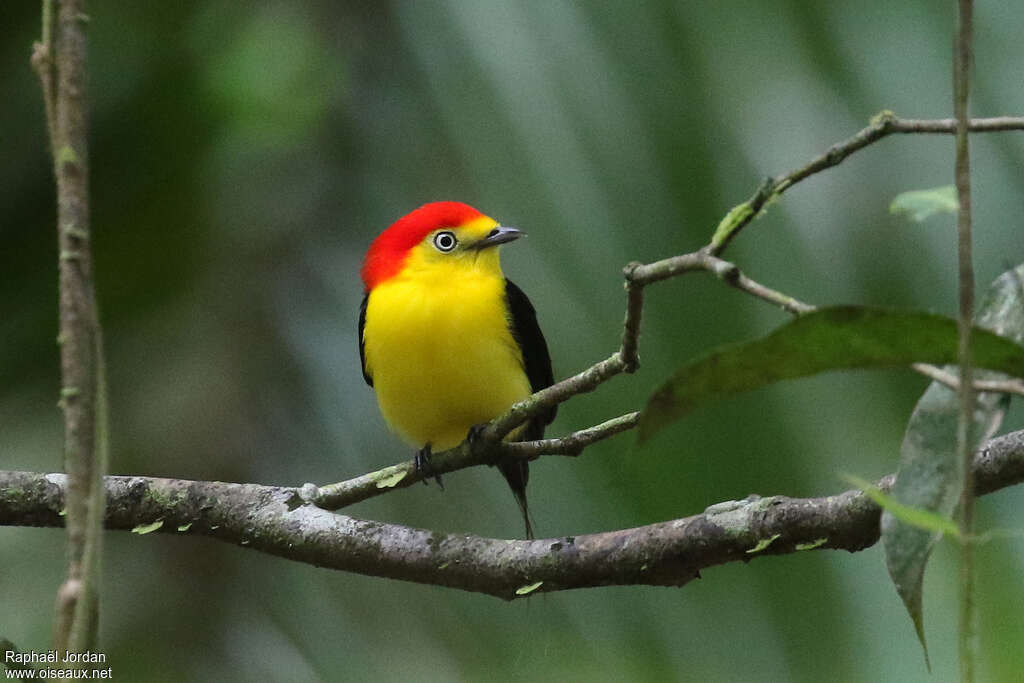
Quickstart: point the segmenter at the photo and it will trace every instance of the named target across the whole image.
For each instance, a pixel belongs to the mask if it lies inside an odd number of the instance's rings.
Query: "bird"
[[[441,200],[423,205],[400,218],[375,238],[366,253],[360,273],[364,288],[357,327],[363,378],[375,391],[379,410],[390,429],[416,450],[416,467],[430,476],[429,455],[456,446],[489,421],[529,395],[553,384],[553,369],[547,345],[531,301],[520,288],[504,276],[500,262],[500,247],[525,235],[517,228],[504,226],[465,203]],[[534,538],[526,494],[530,466],[526,458],[503,457],[496,462],[521,510],[527,538]],[[505,437],[521,441],[541,439],[558,408],[550,406]]]

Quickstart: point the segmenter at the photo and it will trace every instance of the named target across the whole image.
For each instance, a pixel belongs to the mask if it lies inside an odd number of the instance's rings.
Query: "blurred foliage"
[[[803,314],[761,338],[718,347],[708,354],[686,362],[651,396],[643,410],[638,425],[638,440],[642,445],[652,436],[702,404],[785,380],[801,378],[836,370],[905,367],[916,362],[946,364],[958,361],[958,322],[953,318],[929,313],[860,306],[833,306],[819,309]],[[971,335],[971,355],[974,368],[996,368],[1012,377],[1024,376],[1024,352],[1018,344],[983,327],[976,327]],[[936,438],[955,455],[956,407],[950,404],[940,422],[942,434],[928,435]],[[986,406],[1010,401],[1008,395],[990,394]],[[954,391],[935,382],[945,392],[946,403],[953,404]],[[916,487],[917,481],[901,475],[901,480]],[[963,489],[962,485],[949,487],[953,493]]]
[[[284,484],[334,481],[409,457],[384,426],[360,373],[355,341],[360,257],[372,238],[398,216],[427,200],[461,199],[530,235],[505,251],[505,269],[534,299],[559,375],[577,371],[616,348],[623,312],[620,267],[698,248],[730,207],[747,198],[764,176],[790,170],[861,127],[883,107],[913,118],[949,116],[952,3],[684,2],[232,2],[93,3],[90,26],[94,245],[110,372],[114,472]],[[484,597],[321,570],[203,539],[111,533],[106,549],[102,640],[118,680],[338,680],[353,675],[372,680],[926,680],[914,634],[886,574],[880,548],[854,554],[813,552],[722,567],[683,589],[625,588],[577,591],[509,605]],[[821,495],[845,489],[840,471],[872,479],[895,469],[903,428],[926,380],[900,371],[839,373],[768,387],[697,410],[646,447],[626,435],[592,448],[580,459],[550,458],[534,466],[530,497],[541,535],[585,533],[681,517],[747,494]],[[955,239],[951,216],[910,226],[887,212],[890,199],[902,191],[950,183],[953,141],[945,136],[902,136],[883,141],[791,191],[726,251],[752,277],[814,304],[859,303],[955,312]],[[5,3],[0,45],[0,274],[0,468],[49,471],[60,468],[53,189],[39,91],[27,59],[40,27],[36,2]],[[752,339],[787,317],[700,274],[651,288],[641,342],[642,370],[563,406],[553,434],[635,409],[681,362],[721,343]],[[1007,133],[973,137],[977,282],[987,282],[1024,254],[1024,136]],[[497,473],[486,468],[452,475],[445,491],[421,486],[355,506],[354,515],[447,531],[506,537],[518,533],[518,511]],[[60,530],[0,528],[0,632],[24,649],[46,649],[63,560]],[[1011,680],[1024,667],[1021,541],[1001,540],[978,549],[983,680]],[[1020,68],[1024,13],[1005,0],[977,6],[975,115],[1024,113]],[[941,545],[925,583],[935,682],[955,679],[955,556]],[[979,527],[1019,528],[1024,492],[1012,489],[979,501]],[[1013,409],[1005,428],[1021,428],[1021,411]]]
[[[900,449],[900,461],[896,480],[890,492],[900,507],[925,512],[934,519],[949,520],[960,504],[964,483],[963,461],[957,441],[961,395],[933,381],[922,395],[910,417]],[[914,625],[928,659],[923,617],[923,576],[932,550],[942,530],[930,525],[922,526],[901,514],[890,505],[883,504],[881,531],[889,573]],[[1019,265],[1002,274],[984,290],[974,313],[977,326],[997,333],[1020,344],[1024,339],[1024,266]],[[977,396],[966,440],[973,452],[979,443],[998,432],[1011,401],[1011,395],[982,393]],[[975,369],[975,379],[1001,379],[1004,375]],[[948,372],[959,372],[959,367],[950,365],[944,369]]]
[[[925,190],[912,190],[903,192],[896,196],[890,204],[890,213],[903,216],[908,220],[915,222],[922,222],[935,215],[946,213],[957,214],[960,208],[955,186],[949,185]]]

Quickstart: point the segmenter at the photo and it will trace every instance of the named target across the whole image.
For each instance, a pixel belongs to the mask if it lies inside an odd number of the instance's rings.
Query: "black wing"
[[[509,313],[511,332],[520,349],[525,369],[532,391],[536,392],[553,384],[553,370],[546,342],[537,322],[535,310],[527,297],[518,286],[506,279],[506,302]],[[527,538],[532,539],[534,535],[527,504],[526,489],[529,476],[529,462],[524,458],[506,458],[498,461],[497,465],[511,489],[523,515]],[[518,437],[522,440],[535,440],[543,438],[545,426],[554,420],[558,407],[552,406],[529,421]]]
[[[506,279],[506,300],[510,316],[510,325],[512,333],[521,351],[525,369],[533,393],[552,385],[554,381],[551,360],[545,339],[537,322],[535,309],[523,291],[511,281]],[[543,437],[544,427],[552,422],[557,412],[557,407],[553,406],[531,420],[522,438],[533,440]]]
[[[363,298],[360,307],[358,327],[359,352],[363,376],[366,382],[369,386],[373,387],[373,381],[371,376],[367,370],[365,355],[363,335],[364,331],[368,298],[368,292]]]

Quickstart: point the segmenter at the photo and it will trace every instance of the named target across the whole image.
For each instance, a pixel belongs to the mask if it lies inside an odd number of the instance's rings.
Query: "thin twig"
[[[626,267],[624,274],[627,282],[642,287],[686,273],[705,269],[706,259],[705,249],[671,257],[647,264],[633,263]]]
[[[793,314],[800,315],[814,311],[815,307],[763,285],[746,276],[735,264],[724,260],[712,254],[708,246],[698,251],[668,258],[648,264],[630,264],[625,270],[627,285],[635,289],[689,272],[706,271],[715,275],[728,285],[776,305]]]
[[[502,442],[476,450],[467,442],[451,450],[435,454],[431,462],[432,472],[444,474],[483,464],[492,464],[499,453],[530,458],[546,455],[579,455],[587,446],[637,426],[640,413],[631,413],[560,437],[527,442]],[[405,488],[428,478],[415,468],[413,459],[337,483],[321,486],[306,484],[302,491],[302,498],[328,510],[336,510],[385,493],[394,488]],[[1024,395],[1024,381],[1014,379],[1010,380],[974,380],[975,391]],[[922,375],[946,385],[955,390],[960,385],[957,376],[931,364],[915,363],[911,367]],[[807,312],[815,310],[813,306],[801,303]]]
[[[717,257],[741,229],[758,215],[769,202],[793,185],[817,173],[837,165],[849,155],[893,133],[953,133],[955,129],[949,120],[920,120],[900,119],[890,112],[882,112],[874,118],[871,124],[847,140],[837,144],[802,167],[783,176],[766,180],[750,200],[729,212],[710,243],[698,251],[668,258],[647,264],[631,263],[624,268],[627,305],[620,351],[570,378],[537,393],[514,405],[508,412],[492,421],[481,436],[484,442],[495,444],[510,432],[531,417],[578,394],[590,391],[617,374],[634,371],[638,366],[638,340],[643,302],[643,288],[650,284],[698,270],[713,272],[728,284],[798,315],[814,310],[813,306],[759,284],[744,275],[734,264],[722,260]],[[974,119],[969,124],[970,129],[982,132],[1024,130],[1024,117],[998,117],[990,119]]]
[[[587,446],[624,431],[634,428],[638,423],[640,412],[632,412],[558,438],[541,439],[534,441],[503,443],[501,447],[503,454],[525,458],[533,458],[543,455],[558,455],[579,456]]]
[[[635,427],[639,414],[631,413],[559,438],[513,443],[498,442],[476,444],[465,442],[450,450],[432,455],[430,476],[447,473],[482,464],[493,464],[504,454],[532,458],[543,454],[558,455],[578,455],[588,446]],[[392,489],[409,487],[428,478],[422,470],[417,469],[413,459],[344,481],[323,486],[308,483],[300,489],[302,498],[326,510],[336,510],[388,492]]]
[[[815,311],[816,307],[800,301],[795,298],[762,285],[746,276],[735,264],[721,259],[710,254],[706,254],[704,260],[704,267],[726,283],[740,290],[778,306],[795,315],[802,315]]]
[[[927,120],[913,119],[902,119],[896,118],[891,124],[891,133],[910,134],[955,134],[957,130],[956,118]],[[973,132],[1003,132],[1024,130],[1024,117],[1003,116],[978,119],[972,119],[968,121],[968,131]]]
[[[971,185],[968,128],[968,108],[970,81],[973,0],[959,0],[959,17],[955,46],[953,83],[956,130],[955,180],[959,204],[958,218],[959,346],[960,400],[957,428],[957,446],[962,459],[963,485],[960,506],[960,534],[966,538],[973,534],[974,510],[973,456],[970,433],[974,415],[974,392],[972,382],[971,332],[974,316],[974,274],[972,260],[971,209]],[[959,630],[960,679],[966,683],[973,683],[975,666],[974,627],[974,599],[973,544],[967,543],[961,545],[961,602]]]
[[[506,413],[492,421],[480,435],[481,441],[485,443],[497,443],[519,425],[550,406],[559,404],[578,394],[589,392],[613,377],[626,371],[627,365],[620,350],[608,358],[572,376],[536,393],[513,405]]]
[[[640,264],[632,263],[623,270],[626,277],[624,287],[627,293],[627,305],[623,328],[620,355],[624,365],[624,371],[630,373],[635,372],[639,366],[638,344],[643,306],[643,285],[633,282],[629,277],[630,270]]]
[[[1004,380],[974,380],[973,385],[975,392],[1012,394],[1024,397],[1024,381],[1015,378]],[[959,376],[933,365],[922,363],[916,363],[911,366],[917,372],[943,384],[954,390],[958,391],[960,386]]]
[[[204,536],[297,561],[367,575],[451,587],[512,600],[536,593],[606,585],[684,585],[710,567],[764,556],[825,549],[862,550],[878,541],[880,509],[858,490],[820,498],[756,497],[716,504],[697,515],[630,529],[529,541],[490,539],[460,533],[446,534],[373,521],[364,521],[304,504],[300,488],[112,476],[105,479],[107,493],[106,528],[126,530],[162,521],[155,533]],[[68,479],[65,475],[0,471],[0,525],[61,526]],[[976,488],[982,494],[1024,481],[1024,432],[1017,432],[989,441],[974,459]],[[879,482],[880,489],[889,490],[892,474]]]
[[[34,43],[30,61],[40,80],[45,110],[46,121],[53,158],[57,158],[55,145],[57,137],[55,130],[56,120],[56,81],[53,38],[56,15],[53,10],[53,0],[42,0],[41,40]]]
[[[95,647],[98,623],[98,578],[104,504],[105,454],[101,340],[94,291],[89,227],[87,119],[86,20],[84,0],[61,0],[55,17],[51,0],[43,0],[42,41],[35,46],[32,61],[40,77],[47,117],[57,190],[57,214],[59,290],[59,316],[62,383],[60,399],[65,425],[65,467],[68,473],[67,519],[68,547],[67,577],[57,592],[54,649],[81,652]]]
[[[942,133],[951,134],[956,132],[955,121],[950,119],[934,120],[900,119],[889,111],[883,111],[874,117],[869,125],[845,141],[833,145],[825,152],[801,167],[782,176],[766,179],[749,200],[731,210],[716,232],[709,247],[712,254],[719,255],[742,229],[757,217],[769,203],[795,184],[813,175],[839,164],[850,155],[894,133]],[[968,123],[968,130],[976,132],[988,132],[1024,130],[1024,117],[998,117],[972,120]]]

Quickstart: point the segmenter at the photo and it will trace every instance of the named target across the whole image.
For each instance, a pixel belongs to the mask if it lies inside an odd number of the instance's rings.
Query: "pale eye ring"
[[[433,244],[437,250],[443,253],[448,253],[455,249],[458,243],[458,241],[453,232],[449,231],[441,231],[436,233],[433,239]]]

